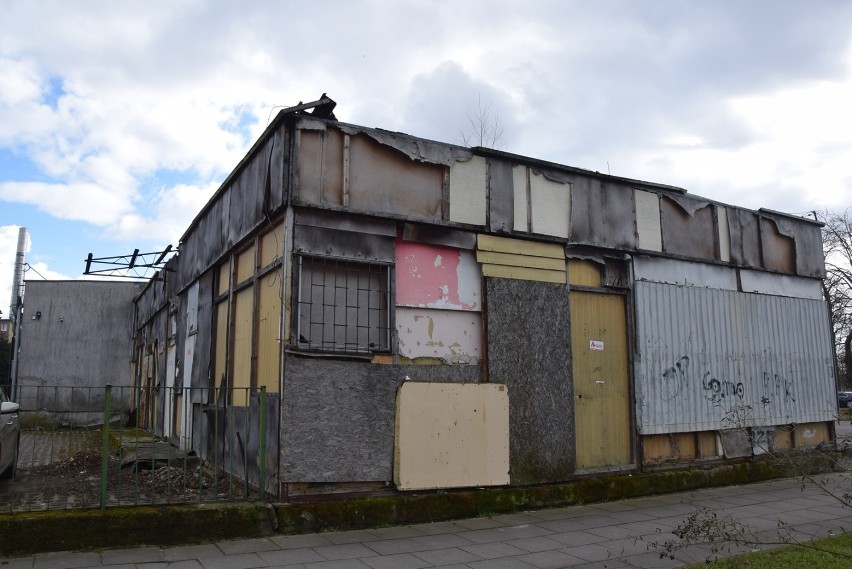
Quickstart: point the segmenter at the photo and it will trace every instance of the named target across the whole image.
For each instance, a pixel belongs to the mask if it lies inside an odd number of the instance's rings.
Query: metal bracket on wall
[[[153,270],[158,272],[162,270],[173,272],[173,269],[165,267],[167,257],[174,252],[171,245],[168,245],[164,251],[141,253],[136,248],[133,253],[129,255],[95,258],[89,253],[86,260],[85,275],[125,278],[164,280],[155,273],[152,278],[148,273]],[[96,265],[103,268],[94,268]]]

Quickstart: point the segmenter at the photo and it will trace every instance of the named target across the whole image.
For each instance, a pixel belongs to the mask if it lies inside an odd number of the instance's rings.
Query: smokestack
[[[13,279],[9,314],[12,315],[12,319],[17,319],[19,302],[21,301],[21,291],[23,275],[23,267],[25,262],[25,258],[28,235],[28,230],[24,227],[20,227],[19,230],[16,257],[14,267]]]

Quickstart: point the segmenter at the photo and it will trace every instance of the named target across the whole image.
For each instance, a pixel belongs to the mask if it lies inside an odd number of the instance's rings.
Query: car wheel
[[[852,408],[852,400],[845,402],[845,407],[848,408]]]

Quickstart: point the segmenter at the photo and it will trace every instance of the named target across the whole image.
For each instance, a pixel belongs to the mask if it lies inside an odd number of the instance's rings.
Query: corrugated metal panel
[[[257,387],[266,386],[268,392],[279,392],[279,374],[281,350],[279,341],[282,310],[282,272],[279,268],[261,279],[258,287],[257,362]]]
[[[637,282],[635,288],[637,330],[636,401],[639,430],[643,434],[726,429],[745,426],[764,426],[833,420],[835,414],[833,365],[827,310],[823,301],[741,293],[733,291]]]

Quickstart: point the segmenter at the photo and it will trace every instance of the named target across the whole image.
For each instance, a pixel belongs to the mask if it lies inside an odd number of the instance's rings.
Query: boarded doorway
[[[627,333],[625,303],[623,295],[572,290],[570,294],[575,422],[577,470],[587,470],[623,466],[631,463]]]

